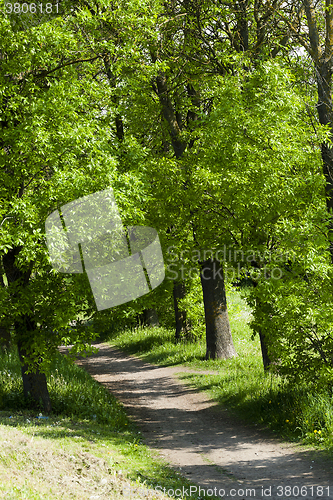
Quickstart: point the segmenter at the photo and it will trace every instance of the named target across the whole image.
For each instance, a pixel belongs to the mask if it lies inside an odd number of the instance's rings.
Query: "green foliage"
[[[23,397],[23,389],[20,366],[16,348],[12,349],[8,352],[2,352],[0,359],[0,409],[9,408],[16,410],[25,407],[26,404]]]
[[[97,314],[91,322],[91,328],[94,332],[98,332],[99,338],[104,338],[113,333],[117,333],[121,329],[133,329],[139,326],[143,321],[143,315],[145,310],[150,309],[154,309],[158,316],[159,324],[164,327],[171,328],[174,326],[174,315],[172,291],[173,282],[166,278],[163,283],[147,295],[138,298],[128,303],[122,304],[111,309],[104,310]]]
[[[107,3],[94,17],[89,10],[77,6],[70,16],[51,20],[47,23],[21,31],[14,30],[5,15],[0,18],[0,51],[3,56],[0,73],[1,142],[0,155],[1,184],[0,189],[1,206],[0,211],[1,236],[0,245],[0,325],[14,326],[13,340],[19,340],[27,350],[26,361],[32,370],[38,365],[40,370],[46,371],[57,346],[63,344],[75,344],[74,350],[87,348],[95,333],[83,323],[96,314],[95,304],[86,275],[72,275],[60,274],[52,270],[46,248],[44,223],[49,214],[70,201],[112,186],[125,224],[144,224],[144,214],[140,204],[145,204],[145,196],[139,172],[118,172],[117,167],[120,155],[113,131],[113,119],[116,108],[110,79],[96,76],[105,73],[103,56],[116,50],[115,41],[108,38],[107,22],[133,30],[135,23],[139,23],[144,31],[150,29],[146,22],[147,12],[142,3],[132,2],[116,14]],[[118,65],[113,65],[112,71],[121,74],[135,62],[131,52],[136,43],[123,32],[123,50],[127,55],[126,59],[119,58]],[[135,145],[129,144],[134,161],[139,160]],[[86,39],[82,29],[90,30],[91,38]],[[69,323],[74,321],[77,325],[74,330]],[[101,20],[105,25],[105,30],[100,30]]]
[[[333,362],[332,361],[333,344],[332,327],[332,269],[328,252],[323,248],[321,253],[309,238],[308,243],[298,255],[298,259],[282,269],[283,273],[281,279],[264,281],[260,282],[257,287],[252,290],[250,302],[254,307],[254,319],[252,326],[255,332],[262,331],[267,338],[269,350],[271,357],[275,362],[271,369],[285,375],[296,384],[304,381],[312,387],[323,385],[331,387]]]
[[[327,131],[316,124],[315,135],[307,114],[304,94],[295,83],[295,76],[276,61],[260,63],[252,71],[243,71],[240,63],[236,74],[206,78],[200,87],[202,99],[214,99],[209,116],[197,108],[200,118],[193,128],[194,145],[177,161],[171,157],[170,151],[157,153],[153,150],[144,159],[144,175],[149,181],[146,185],[149,217],[153,225],[161,229],[161,236],[167,268],[167,278],[185,278],[188,283],[188,296],[182,302],[193,325],[193,336],[200,338],[203,330],[203,308],[198,278],[191,279],[192,271],[208,249],[219,253],[231,273],[238,265],[248,272],[258,285],[252,291],[250,302],[254,309],[253,329],[256,333],[261,328],[267,336],[272,357],[279,360],[279,370],[296,381],[305,378],[322,381],[321,370],[326,371],[329,380],[331,357],[330,316],[331,302],[330,267],[325,248],[327,244],[324,190],[324,180],[321,169],[320,143],[327,135]],[[137,98],[149,108],[144,123],[151,130],[156,111],[148,93]],[[231,258],[223,252],[224,245],[231,249]],[[313,310],[318,322],[309,319]],[[175,257],[169,256],[170,246]],[[197,259],[191,257],[197,252]]]
[[[323,203],[323,177],[320,172],[320,149],[310,141],[311,131],[310,125],[304,122],[301,116],[304,105],[299,96],[294,92],[290,75],[276,63],[264,63],[249,74],[218,78],[211,88],[215,94],[214,108],[200,134],[200,139],[189,160],[194,163],[192,181],[188,196],[197,201],[199,195],[201,209],[196,216],[196,238],[204,247],[215,248],[225,243],[243,251],[270,251],[274,243],[276,225],[285,219],[296,221],[303,213],[307,205],[313,203]]]
[[[92,104],[96,96],[97,86],[92,83],[88,93],[85,79],[79,77],[79,69],[69,65],[46,77],[42,75],[58,65],[61,57],[68,57],[79,48],[79,41],[74,33],[57,21],[23,33],[12,33],[9,37],[1,38],[1,52],[7,56],[1,67],[0,84],[2,91],[2,146],[0,156],[0,167],[2,174],[0,193],[2,202],[0,211],[1,227],[0,256],[4,258],[9,252],[15,255],[15,270],[6,269],[7,277],[7,287],[1,289],[1,299],[0,322],[23,327],[26,317],[32,318],[34,326],[30,328],[24,339],[30,353],[29,361],[32,366],[40,356],[46,362],[56,346],[67,341],[71,333],[68,323],[77,317],[91,314],[93,304],[91,294],[85,294],[85,300],[78,302],[78,298],[87,286],[87,281],[81,276],[58,275],[52,271],[49,263],[44,234],[44,223],[47,216],[59,206],[71,200],[104,187],[110,183],[115,166],[105,135],[95,118],[97,110]],[[10,30],[5,18],[1,18],[2,29]],[[41,365],[42,371],[48,367]],[[75,336],[79,338],[77,329]]]
[[[0,325],[15,326],[14,339],[24,340],[29,364],[46,372],[58,344],[75,344],[73,352],[84,349],[97,333],[107,330],[111,324],[135,327],[144,308],[156,308],[163,326],[172,326],[172,274],[187,280],[189,293],[181,305],[187,309],[194,337],[201,338],[204,318],[199,279],[191,275],[206,250],[222,251],[225,244],[238,252],[238,259],[223,257],[229,267],[249,272],[257,284],[249,299],[254,308],[253,331],[264,330],[280,371],[295,381],[331,378],[331,265],[326,254],[327,234],[320,142],[329,140],[329,130],[316,124],[312,109],[317,98],[310,86],[310,72],[302,67],[304,59],[290,53],[289,60],[270,57],[277,34],[272,21],[272,33],[261,29],[262,39],[258,40],[257,20],[245,7],[249,50],[245,47],[238,31],[239,14],[231,4],[220,7],[205,1],[200,7],[190,2],[131,1],[99,2],[89,6],[78,2],[67,14],[34,27],[12,26],[6,15],[0,18],[0,107],[1,111],[0,186]],[[165,258],[171,245],[178,256],[166,270],[166,282],[151,294],[98,315],[86,275],[64,275],[52,271],[45,243],[44,221],[49,214],[66,203],[112,185],[125,225],[151,225],[159,230]],[[166,111],[174,112],[178,132],[171,133]],[[221,36],[218,28],[220,21],[230,27],[229,38]],[[175,157],[174,140],[185,146],[181,157]],[[156,78],[164,76],[167,91],[159,92]],[[276,15],[257,6],[267,21]],[[193,250],[199,253],[196,262],[189,256]],[[10,271],[9,258],[15,258],[15,266]],[[121,121],[123,138],[115,125]],[[253,273],[253,266],[265,273]]]
[[[186,284],[189,290],[184,299],[179,301],[179,307],[187,312],[187,319],[191,325],[191,341],[197,341],[204,336],[205,328],[205,315],[203,302],[202,297],[202,290],[199,272],[199,270],[196,275],[191,280],[187,279]]]
[[[175,343],[174,330],[163,327],[147,328],[142,327],[131,329],[129,328],[123,329],[121,327],[117,330],[111,330],[108,340],[112,343],[129,352],[144,355],[146,360],[152,363],[159,363],[165,365],[170,365],[182,363],[193,363],[194,366],[199,359],[200,361],[197,365],[206,367],[211,366],[209,361],[203,361],[205,357],[205,340],[203,336],[199,336],[194,343],[187,342]],[[251,335],[251,330],[248,324],[251,317],[251,311],[239,293],[233,287],[228,287],[228,306],[230,313],[230,322],[233,333],[236,351],[243,354],[246,358],[246,363],[254,363],[257,368],[261,371],[260,354],[260,349],[257,341],[248,343]],[[215,361],[214,366],[218,368],[225,365],[223,361]],[[197,308],[202,312],[203,304],[198,302],[194,310]],[[200,315],[197,319],[199,325]]]
[[[175,338],[174,329],[169,329],[162,327],[145,327],[141,326],[133,329],[127,329],[110,334],[107,340],[113,344],[126,351],[133,354],[144,355],[146,360],[152,363],[160,363],[164,365],[172,365],[189,362],[199,358],[204,358],[205,354],[205,348],[202,342],[198,341],[194,343],[184,342],[175,344]]]

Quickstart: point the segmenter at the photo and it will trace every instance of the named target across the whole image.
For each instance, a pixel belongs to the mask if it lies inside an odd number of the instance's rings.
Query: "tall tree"
[[[275,14],[273,8],[261,2],[240,1],[233,4],[218,1],[212,2],[200,2],[188,0],[184,2],[173,2],[167,6],[161,15],[163,22],[159,40],[153,52],[153,62],[157,61],[161,64],[166,63],[167,67],[157,76],[155,89],[160,101],[176,158],[183,159],[182,166],[185,189],[190,189],[192,166],[188,167],[186,156],[196,142],[196,129],[206,126],[202,116],[208,116],[212,105],[211,96],[202,101],[202,95],[205,88],[205,81],[210,86],[209,78],[212,74],[224,76],[250,66],[256,66],[259,57],[266,58],[277,55],[280,49],[286,43],[286,39],[279,40],[279,44],[269,43],[270,52],[265,42],[270,41],[270,31]],[[224,291],[224,278],[223,269],[215,259],[201,264],[205,267],[210,266],[212,277],[203,284],[203,293],[207,316],[207,356],[214,358],[221,355],[221,349],[208,337],[219,338],[218,331],[229,331],[225,357],[229,357],[233,349],[228,348],[232,343]],[[188,203],[190,220],[192,218],[191,232],[196,231],[195,226],[199,225],[198,218],[192,216],[199,210],[206,211],[203,206],[199,206],[194,195],[190,201],[187,195],[181,196]],[[263,333],[260,332],[263,354],[267,351]],[[202,250],[207,247],[209,240],[201,240],[202,247],[196,247]],[[184,62],[179,68],[178,57]],[[211,302],[213,295],[215,306]],[[244,63],[237,63],[241,58]],[[211,285],[214,289],[208,292]],[[220,299],[216,298],[220,292]],[[212,270],[218,269],[218,273]]]
[[[155,79],[154,90],[159,100],[175,157],[184,173],[178,192],[183,204],[187,205],[186,212],[189,212],[190,222],[180,221],[192,232],[191,226],[193,214],[197,207],[194,199],[189,200],[185,192],[190,188],[191,168],[186,159],[186,152],[191,150],[195,142],[195,136],[193,132],[200,121],[199,115],[202,106],[197,78],[193,79],[191,73],[198,69],[191,66],[189,55],[195,47],[190,28],[191,22],[187,19],[192,15],[191,2],[185,2],[183,7],[178,1],[166,6],[160,17],[166,19],[160,24],[164,26],[160,34],[162,42],[151,47],[152,62],[156,65],[168,64],[166,70],[160,69]],[[214,273],[208,280],[202,275],[202,288],[206,314],[206,358],[229,358],[236,354],[233,344],[228,317],[223,272],[219,274]],[[186,311],[181,311],[177,304],[185,295],[186,285],[181,281],[175,281],[174,288],[174,298],[176,314],[176,338],[189,335]],[[184,56],[184,67],[179,71],[176,63],[172,61]],[[212,265],[206,261],[206,266]]]
[[[0,153],[0,166],[1,176],[0,195],[2,202],[0,209],[1,236],[0,253],[3,286],[0,287],[0,323],[13,327],[13,338],[17,344],[21,361],[24,393],[37,401],[41,400],[46,411],[51,410],[45,374],[53,354],[60,344],[74,344],[73,351],[88,349],[94,333],[85,328],[83,321],[97,312],[85,274],[71,275],[62,274],[52,271],[45,242],[45,220],[50,213],[73,200],[113,185],[132,199],[134,204],[139,186],[134,176],[117,176],[116,146],[113,142],[107,115],[110,111],[108,87],[93,77],[100,71],[101,52],[94,51],[85,38],[87,33],[77,29],[77,24],[69,17],[21,31],[14,30],[5,16],[0,19],[1,148]],[[75,329],[69,324],[76,320]],[[84,17],[82,10],[76,15]]]
[[[286,14],[282,8],[278,9],[278,14],[296,43],[306,51],[312,61],[313,65],[318,97],[317,110],[320,124],[326,127],[330,133],[326,140],[322,141],[321,150],[323,166],[323,171],[326,181],[326,198],[327,210],[329,214],[329,244],[332,262],[333,264],[333,220],[332,216],[333,206],[333,151],[331,145],[333,134],[332,78],[333,72],[333,2],[330,0],[321,1],[303,0],[300,4],[304,9],[298,9],[300,14],[292,18]]]

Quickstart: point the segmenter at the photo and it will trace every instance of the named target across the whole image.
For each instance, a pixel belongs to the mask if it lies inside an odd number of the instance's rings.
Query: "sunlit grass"
[[[174,331],[163,327],[127,329],[109,338],[109,342],[133,354],[141,356],[146,361],[164,366],[181,365],[200,371],[216,371],[216,374],[204,373],[185,373],[181,376],[186,382],[202,390],[208,391],[213,398],[230,409],[237,416],[249,422],[269,427],[278,435],[290,440],[296,440],[333,450],[333,417],[332,392],[326,385],[321,392],[310,392],[308,387],[292,386],[280,376],[264,372],[263,368],[259,338],[251,339],[252,333],[250,326],[251,312],[240,292],[230,289],[228,295],[228,307],[230,323],[237,357],[226,360],[205,360],[205,344],[204,331],[201,339],[194,343],[174,343]]]
[[[29,409],[29,402],[24,401],[19,361],[16,350],[12,349],[9,353],[0,355],[0,440],[2,444],[0,451],[0,497],[12,500],[41,500],[76,499],[81,500],[94,498],[107,499],[123,498],[123,487],[154,488],[158,486],[168,489],[188,487],[190,483],[155,457],[152,451],[142,444],[140,433],[128,418],[122,405],[101,385],[86,372],[59,354],[54,361],[48,384],[53,410],[50,415],[43,415],[42,409]],[[152,499],[156,496],[151,492],[141,498]]]

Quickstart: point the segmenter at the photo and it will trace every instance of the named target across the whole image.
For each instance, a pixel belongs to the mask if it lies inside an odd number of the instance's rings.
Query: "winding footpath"
[[[326,458],[320,451],[306,450],[293,444],[282,443],[268,432],[240,422],[229,416],[228,410],[216,404],[206,394],[198,392],[181,382],[177,377],[177,373],[196,372],[185,367],[160,367],[151,365],[105,344],[95,344],[100,349],[97,354],[87,358],[80,358],[77,362],[110,391],[124,404],[128,414],[137,424],[147,445],[158,452],[168,463],[201,488],[201,497],[205,499],[215,493],[222,498],[233,498],[239,500],[268,498],[272,500],[299,499],[333,499],[333,461]]]

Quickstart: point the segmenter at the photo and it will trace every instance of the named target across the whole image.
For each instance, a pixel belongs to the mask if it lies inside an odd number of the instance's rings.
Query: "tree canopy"
[[[61,344],[73,344],[73,353],[87,349],[100,328],[118,317],[133,318],[145,309],[155,308],[163,313],[172,309],[172,289],[177,322],[194,326],[193,340],[197,334],[195,315],[202,312],[190,306],[186,291],[196,304],[201,276],[207,339],[207,357],[227,357],[235,355],[227,313],[225,280],[237,281],[248,275],[254,284],[249,299],[254,311],[253,330],[259,333],[278,369],[297,379],[300,374],[331,370],[331,330],[332,242],[331,147],[332,2],[320,2],[315,16],[313,2],[239,1],[229,4],[219,0],[205,1],[118,1],[59,3],[59,12],[25,13],[24,3],[17,3],[16,12],[6,5],[0,17],[0,86],[1,90],[0,215],[0,331],[10,331],[19,349],[26,392],[33,392],[33,373],[46,388],[44,374],[54,351]],[[71,201],[112,187],[124,226],[153,226],[159,233],[166,265],[166,280],[151,294],[108,311],[97,312],[86,274],[62,274],[53,269],[45,239],[45,221],[50,214]],[[35,399],[42,398],[49,409],[46,392],[36,389]],[[182,309],[189,308],[187,319]]]

